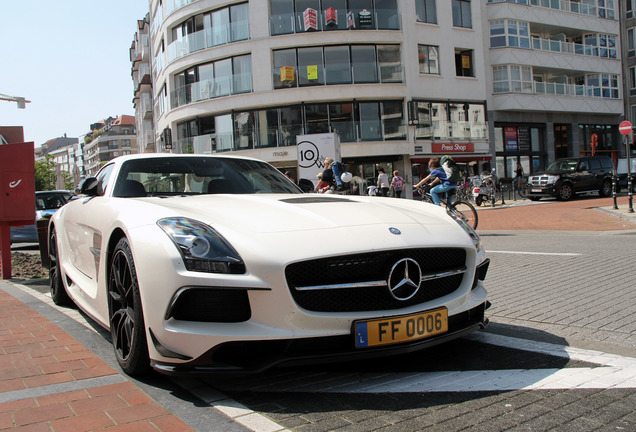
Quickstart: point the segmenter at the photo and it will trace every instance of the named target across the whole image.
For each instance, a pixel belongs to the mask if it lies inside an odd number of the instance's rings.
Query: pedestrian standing
[[[399,198],[401,198],[401,194],[404,187],[404,178],[399,175],[399,171],[398,170],[394,170],[393,175],[393,179],[392,177],[390,188],[393,192],[394,197]]]
[[[377,186],[380,192],[380,195],[385,197],[389,195],[388,194],[390,186],[388,178],[388,175],[385,173],[384,168],[380,167],[379,166],[378,171],[379,172],[378,177]]]

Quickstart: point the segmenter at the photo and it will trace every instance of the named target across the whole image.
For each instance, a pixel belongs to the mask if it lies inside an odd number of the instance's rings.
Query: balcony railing
[[[182,86],[171,92],[171,109],[191,103],[232,94],[247,93],[252,90],[251,79],[251,73],[245,74],[236,74],[231,77],[224,77],[213,80],[208,80],[194,83]]]
[[[249,38],[249,24],[247,20],[232,22],[230,25],[218,25],[213,28],[201,30],[187,35],[184,39],[179,39],[173,42],[168,46],[167,51],[168,63],[193,52],[204,49],[216,46],[247,39]]]
[[[606,47],[593,45],[587,45],[579,43],[561,41],[548,39],[532,38],[532,48],[536,50],[565,53],[579,55],[599,57],[606,58],[617,59],[617,51],[615,46]]]
[[[330,24],[326,23],[325,13],[319,11],[317,15],[316,29],[306,29],[304,20],[302,14],[289,13],[279,14],[269,17],[271,35],[276,35],[317,31],[348,30],[347,18],[343,15],[339,16],[337,21]],[[399,30],[401,27],[400,16],[397,10],[393,9],[375,9],[372,14],[371,24],[367,25],[360,25],[358,20],[354,18],[353,29],[390,30]]]
[[[574,13],[592,16],[610,19],[615,19],[615,10],[610,8],[597,7],[595,4],[576,1],[562,0],[488,0],[488,3],[511,3],[536,6],[564,11]]]
[[[524,89],[528,89],[528,91],[519,91],[509,90],[513,87],[509,84],[505,86],[505,82],[495,82],[493,92],[495,94],[517,93],[516,94],[565,96],[585,98],[595,98],[620,99],[619,88],[560,83],[546,82],[534,82],[531,87],[528,83],[522,83]]]

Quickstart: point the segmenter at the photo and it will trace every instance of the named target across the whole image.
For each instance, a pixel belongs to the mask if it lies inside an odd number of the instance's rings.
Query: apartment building
[[[617,126],[623,118],[623,94],[619,14],[615,0],[488,0],[482,24],[486,33],[490,67],[487,79],[491,133],[496,158],[497,174],[512,177],[517,162],[521,162],[525,173],[536,171],[557,158],[595,153],[608,154],[616,159],[621,154],[622,142]]]
[[[129,154],[138,153],[135,120],[135,116],[123,115],[116,118],[110,117],[108,119],[95,123],[90,126],[90,132],[84,136],[83,154],[85,171],[87,176],[94,176],[104,163],[116,157]]]
[[[498,176],[512,176],[517,161],[521,162],[526,173],[538,170],[557,157],[577,155],[591,151],[592,137],[596,137],[594,150],[618,155],[620,142],[617,126],[623,116],[620,28],[615,0],[257,0],[232,2],[213,0],[151,0],[148,19],[153,127],[138,120],[139,136],[153,135],[157,151],[180,153],[237,153],[266,160],[295,177],[297,164],[296,136],[309,134],[338,133],[342,158],[363,185],[374,184],[379,166],[390,172],[396,169],[412,184],[426,173],[428,159],[450,153],[472,175],[497,166]]]
[[[156,145],[154,131],[154,123],[152,85],[151,73],[150,36],[150,23],[148,14],[142,20],[138,20],[133,42],[130,49],[130,60],[132,64],[131,77],[132,75],[134,90],[133,103],[135,110],[135,120],[137,135],[138,148],[140,153],[150,153],[158,151]]]
[[[486,70],[479,2],[464,0],[438,1],[414,0],[254,0],[247,2],[154,0],[150,1],[152,66],[155,133],[159,151],[208,153],[231,152],[261,158],[295,175],[297,164],[296,135],[338,133],[343,159],[364,184],[374,184],[378,166],[390,172],[397,168],[410,182],[418,180],[429,158],[451,153],[464,163],[487,163],[493,157],[488,140]]]

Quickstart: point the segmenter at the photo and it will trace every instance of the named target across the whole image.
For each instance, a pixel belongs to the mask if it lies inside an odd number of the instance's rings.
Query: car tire
[[[72,302],[64,286],[57,245],[57,237],[55,229],[53,229],[49,238],[48,254],[49,256],[49,286],[51,298],[54,304],[61,306],[65,306],[71,304]]]
[[[561,201],[567,201],[571,199],[574,195],[574,193],[573,186],[569,183],[563,183],[558,187],[557,194],[557,199]]]
[[[612,183],[611,181],[607,179],[603,181],[599,190],[599,196],[602,197],[608,197],[612,195]]]
[[[122,237],[115,247],[110,261],[108,275],[108,298],[110,331],[116,358],[123,371],[132,376],[144,374],[149,371],[149,358],[145,325],[143,317],[143,313],[136,272],[132,254],[127,237]]]

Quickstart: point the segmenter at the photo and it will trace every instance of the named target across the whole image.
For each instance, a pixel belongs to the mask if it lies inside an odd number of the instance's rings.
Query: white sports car
[[[259,371],[278,364],[369,357],[412,351],[446,341],[486,326],[487,293],[483,285],[489,263],[477,234],[468,225],[449,216],[442,207],[411,200],[362,196],[305,194],[273,166],[255,159],[206,155],[143,154],[120,157],[104,165],[95,178],[85,179],[79,195],[55,213],[49,224],[50,288],[55,304],[73,302],[111,332],[116,358],[124,371],[132,375],[145,372],[150,366],[165,374]]]

